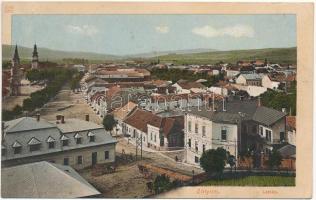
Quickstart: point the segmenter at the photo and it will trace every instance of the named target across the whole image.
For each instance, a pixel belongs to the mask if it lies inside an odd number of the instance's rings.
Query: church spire
[[[38,59],[38,55],[37,46],[35,42],[32,56],[32,69],[37,69],[38,67],[38,61],[39,63]]]
[[[37,46],[35,42],[33,52],[33,58],[36,57],[38,57]]]
[[[19,57],[17,44],[16,44],[14,53],[12,61],[12,65],[15,66],[20,64],[20,58]]]

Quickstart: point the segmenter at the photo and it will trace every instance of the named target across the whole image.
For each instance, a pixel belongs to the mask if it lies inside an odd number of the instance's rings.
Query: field
[[[271,176],[249,176],[247,177],[235,179],[219,180],[210,180],[202,183],[201,186],[295,186],[295,177],[291,177]]]
[[[281,48],[261,49],[245,50],[223,51],[218,51],[202,53],[182,54],[172,54],[159,57],[161,63],[166,63],[171,62],[177,64],[214,64],[221,61],[231,63],[235,63],[240,60],[244,61],[248,61],[259,60],[264,61],[265,58],[267,58],[268,62],[274,63],[289,64],[296,64],[296,47],[291,48]]]

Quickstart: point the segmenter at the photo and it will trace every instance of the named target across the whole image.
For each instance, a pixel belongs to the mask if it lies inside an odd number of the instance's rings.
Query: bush
[[[169,178],[169,177],[164,174],[160,175],[158,175],[155,179],[153,185],[154,190],[156,194],[170,190],[175,187],[177,186],[178,182],[176,181],[171,182]]]
[[[200,159],[200,164],[201,166],[207,174],[211,176],[214,175],[221,175],[224,169],[228,154],[226,150],[222,148],[219,148],[215,149],[211,149],[204,151]]]

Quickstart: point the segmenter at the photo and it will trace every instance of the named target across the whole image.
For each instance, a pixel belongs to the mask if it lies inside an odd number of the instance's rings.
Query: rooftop
[[[5,122],[4,127],[4,131],[5,129],[6,133],[15,132],[19,132],[21,131],[32,130],[40,129],[53,128],[57,126],[52,123],[47,122],[46,120],[40,119],[40,121],[37,121],[37,119],[30,117],[23,117],[17,119]]]
[[[59,123],[55,125],[64,133],[72,132],[76,132],[88,130],[97,129],[103,129],[103,127],[99,125],[89,121],[82,120],[71,118],[65,118],[65,123]],[[54,123],[53,121],[52,123]]]
[[[73,198],[94,196],[101,193],[97,190],[78,174],[75,170],[68,166],[64,166],[50,163],[43,161],[29,164],[14,166],[16,167],[2,168],[1,171],[2,172],[1,179],[2,184],[1,191],[2,197],[7,198]]]

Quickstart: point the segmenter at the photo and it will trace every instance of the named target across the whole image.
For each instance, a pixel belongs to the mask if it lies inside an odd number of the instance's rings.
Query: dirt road
[[[136,161],[126,164],[119,164],[116,172],[111,174],[106,174],[99,176],[91,176],[91,169],[87,169],[79,171],[82,176],[102,193],[102,197],[117,197],[124,198],[143,197],[151,194],[148,190],[146,184],[151,179],[145,179],[143,175],[139,171],[137,165],[141,162],[145,162],[168,169],[174,170],[187,175],[191,175],[193,169],[197,172],[200,170],[189,166],[175,162],[173,158],[175,155],[182,156],[180,151],[174,153],[170,152],[166,153],[156,152],[147,152],[143,151],[143,161]],[[41,111],[41,116],[46,119],[54,121],[57,114],[61,114],[65,116],[65,121],[68,118],[74,118],[85,119],[85,114],[89,114],[90,120],[98,124],[101,124],[101,120],[85,102],[81,93],[74,94],[69,87],[65,86],[59,93],[54,100],[48,103]],[[135,146],[127,142],[127,140],[123,138],[117,138],[118,142],[116,148],[117,155],[121,155],[123,148],[126,154],[131,154],[135,155]],[[138,153],[140,156],[140,151]]]

